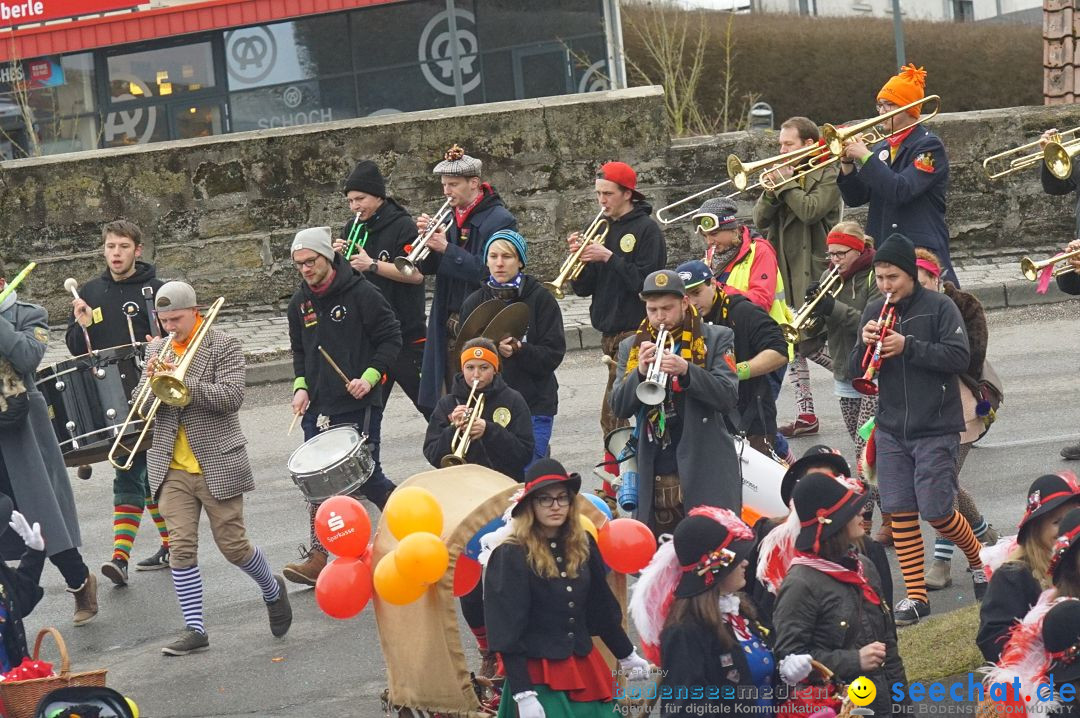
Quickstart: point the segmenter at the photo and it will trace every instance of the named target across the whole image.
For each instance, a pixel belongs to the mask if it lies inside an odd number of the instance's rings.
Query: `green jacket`
[[[867,303],[880,295],[874,276],[874,270],[872,265],[857,272],[842,284],[831,313],[825,319],[828,336],[829,355],[833,358],[833,375],[836,380],[849,383],[855,376],[849,362],[845,360],[851,353],[855,344],[861,342],[861,331],[860,318]]]

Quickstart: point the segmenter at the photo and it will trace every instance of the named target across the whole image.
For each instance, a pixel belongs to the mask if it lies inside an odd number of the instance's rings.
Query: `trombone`
[[[546,282],[542,284],[558,299],[563,299],[565,295],[562,286],[568,281],[572,281],[578,278],[585,267],[585,263],[581,261],[581,257],[586,248],[592,244],[601,244],[605,241],[610,229],[610,222],[602,216],[604,211],[602,208],[582,236],[579,248],[568,256],[562,265],[556,278],[550,282]]]
[[[465,458],[471,443],[470,433],[477,417],[482,414],[485,404],[485,394],[477,394],[479,380],[474,380],[471,391],[467,400],[464,420],[455,430],[450,443],[451,453],[443,457],[439,463],[442,468],[460,465],[467,463]]]
[[[813,298],[805,303],[795,314],[790,323],[782,323],[780,327],[786,341],[793,344],[798,342],[801,331],[811,331],[818,323],[818,318],[813,316],[813,312],[820,300],[827,294],[836,297],[841,291],[843,282],[838,268],[834,265],[821,283],[817,292]]]
[[[689,210],[672,218],[665,218],[664,213],[681,206],[699,197],[713,192],[733,183],[732,179],[728,179],[712,186],[694,193],[660,208],[655,212],[655,217],[658,222],[665,226],[673,224],[682,220],[696,213],[698,207],[696,206]],[[731,199],[739,191],[724,196]]]
[[[192,335],[184,355],[172,370],[159,370],[163,365],[177,359],[172,346],[173,334],[169,335],[158,355],[152,360],[159,369],[152,377],[143,381],[131,403],[132,407],[122,425],[116,429],[117,435],[107,457],[114,467],[121,470],[128,470],[133,466],[135,456],[144,442],[162,403],[176,407],[185,407],[192,401],[192,394],[184,379],[197,352],[206,337],[224,302],[224,297],[219,297],[211,306],[197,331]],[[132,447],[124,445],[123,440],[129,426],[137,419],[145,422]],[[142,411],[151,394],[155,397],[148,411]],[[126,461],[119,460],[120,450],[127,451]]]
[[[395,258],[394,264],[400,273],[406,276],[410,276],[419,271],[417,265],[425,259],[430,253],[429,241],[432,236],[441,229],[448,227],[452,217],[452,209],[448,198],[433,218],[431,218],[427,228],[418,238],[407,255]]]
[[[1045,161],[1049,169],[1053,171],[1044,148],[1029,152],[1027,151],[1040,146],[1040,139],[992,155],[983,160],[983,167],[989,179],[997,179],[1028,168]],[[1080,131],[1080,127],[1076,127],[1066,131],[1055,133],[1051,138],[1051,143],[1055,143],[1060,146],[1065,144],[1067,137],[1072,137]],[[996,171],[992,171],[991,167],[997,162],[1004,162],[1013,155],[1021,155],[1008,160],[1008,164]]]
[[[675,340],[665,326],[661,325],[658,331],[655,344],[656,348],[654,359],[647,372],[645,379],[641,381],[635,390],[635,395],[642,404],[654,406],[661,404],[667,395],[668,374],[660,369],[660,365],[665,352],[675,352]]]
[[[846,145],[855,140],[860,140],[869,144],[875,144],[902,132],[906,132],[909,128],[934,118],[940,110],[941,98],[937,95],[930,95],[876,117],[839,128],[831,124],[825,124],[822,128],[822,136],[832,156],[820,166],[832,163],[840,158]],[[885,134],[875,127],[883,121],[896,116],[916,107],[932,101],[936,102],[932,113],[922,115],[911,125]]]
[[[1033,261],[1028,257],[1024,257],[1021,261],[1021,270],[1028,281],[1037,281],[1040,275],[1046,268],[1071,259],[1080,256],[1080,249],[1068,252],[1064,252],[1044,260],[1037,262]],[[1057,277],[1061,275],[1076,271],[1070,263],[1063,266],[1055,266],[1053,272],[1053,277]]]
[[[1072,174],[1072,158],[1080,152],[1080,139],[1075,139],[1068,141],[1050,141],[1043,150],[1043,160],[1049,172],[1056,178],[1060,180],[1065,180],[1070,178]]]
[[[726,163],[727,171],[732,183],[741,191],[746,191],[759,186],[770,191],[827,164],[816,156],[820,154],[827,155],[827,150],[821,144],[814,144],[788,153],[777,155],[746,164],[733,154],[728,157]],[[782,182],[775,183],[765,181],[764,176],[754,185],[748,187],[750,176],[760,171],[766,172],[789,166],[794,168],[805,160],[810,160],[810,168],[800,173],[796,174]]]

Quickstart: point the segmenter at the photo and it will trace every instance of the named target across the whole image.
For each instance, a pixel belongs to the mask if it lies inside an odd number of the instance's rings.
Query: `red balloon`
[[[350,618],[358,614],[365,608],[371,597],[373,588],[371,570],[369,566],[358,558],[338,558],[326,566],[320,574],[315,587],[316,600],[322,611],[333,618],[342,619]]]
[[[479,562],[462,553],[458,557],[455,568],[453,580],[453,595],[460,598],[471,592],[478,584],[482,575],[482,567]]]
[[[620,573],[629,574],[637,572],[646,567],[656,550],[656,540],[650,529],[643,523],[631,518],[620,518],[609,521],[599,533],[598,544],[601,554],[608,566]]]
[[[318,508],[315,519],[315,530],[317,536],[327,550],[336,556],[351,558],[359,558],[365,553],[371,533],[371,521],[363,505],[356,499],[346,496],[335,496],[322,503]]]

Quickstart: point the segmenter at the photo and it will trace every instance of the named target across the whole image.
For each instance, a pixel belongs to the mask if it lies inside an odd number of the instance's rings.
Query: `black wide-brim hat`
[[[1025,513],[1018,525],[1018,539],[1023,539],[1026,527],[1036,520],[1053,511],[1060,506],[1071,501],[1080,500],[1080,485],[1072,472],[1064,471],[1058,474],[1047,474],[1039,477],[1031,484],[1027,496]]]
[[[730,511],[708,507],[699,507],[703,512],[687,516],[678,525],[674,533],[673,542],[682,572],[674,594],[676,598],[690,598],[711,589],[717,581],[721,580],[741,565],[754,548],[755,542],[752,530]]]
[[[847,523],[864,507],[865,495],[861,483],[854,479],[841,476],[834,477],[821,473],[810,473],[796,483],[792,498],[801,527],[795,541],[795,549],[817,554],[823,542],[843,530]]]
[[[546,458],[537,461],[530,466],[525,476],[526,482],[520,495],[516,499],[515,504],[511,511],[511,516],[517,516],[526,504],[529,497],[542,489],[558,484],[565,485],[573,497],[580,492],[581,478],[578,473],[568,474],[562,464],[554,459]]]
[[[850,476],[850,466],[844,457],[826,445],[822,444],[810,447],[803,455],[788,468],[782,479],[780,491],[782,500],[785,506],[789,506],[793,490],[799,479],[803,477],[811,466],[828,466],[834,474],[842,476]]]
[[[1052,580],[1056,585],[1062,567],[1073,561],[1073,553],[1080,539],[1080,508],[1074,508],[1064,515],[1060,523],[1057,537],[1052,548],[1049,569]]]
[[[1070,683],[1080,679],[1080,600],[1065,600],[1053,606],[1043,618],[1042,636],[1046,652],[1050,655],[1050,665],[1047,673],[1052,673],[1057,684]]]

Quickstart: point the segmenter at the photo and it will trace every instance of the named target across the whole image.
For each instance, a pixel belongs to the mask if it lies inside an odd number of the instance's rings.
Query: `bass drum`
[[[145,345],[139,343],[99,350],[47,366],[37,372],[36,386],[46,399],[50,418],[66,464],[70,467],[99,462],[105,459],[130,410],[130,399],[141,377]],[[130,423],[124,437],[134,441],[144,424],[141,419]],[[149,432],[142,450],[150,448]]]

